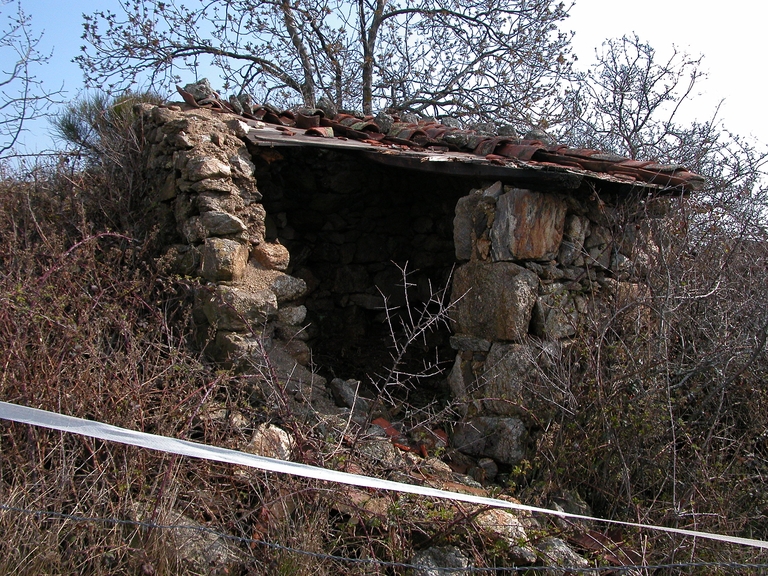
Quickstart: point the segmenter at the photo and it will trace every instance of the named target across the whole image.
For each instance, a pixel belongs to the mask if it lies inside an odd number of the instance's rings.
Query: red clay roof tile
[[[353,139],[379,149],[384,145],[438,153],[450,151],[478,156],[495,165],[504,165],[505,161],[516,160],[532,165],[551,166],[588,171],[598,176],[607,175],[626,181],[642,182],[668,188],[681,188],[685,190],[698,190],[704,185],[704,178],[677,165],[662,165],[649,161],[636,160],[592,149],[572,148],[563,145],[549,146],[538,140],[525,140],[504,136],[491,136],[430,121],[421,121],[417,123],[402,122],[396,115],[389,132],[384,132],[372,116],[362,118],[347,114],[339,114],[332,118],[326,118],[321,110],[302,108],[297,111],[279,111],[268,105],[254,106],[253,114],[242,112],[243,117],[282,127],[294,127],[305,131],[306,135],[328,138],[339,137]],[[185,102],[192,107],[204,107],[238,114],[228,102],[213,98],[206,99],[205,103],[196,102],[192,94],[177,87]],[[284,135],[295,135],[295,131],[283,131]]]

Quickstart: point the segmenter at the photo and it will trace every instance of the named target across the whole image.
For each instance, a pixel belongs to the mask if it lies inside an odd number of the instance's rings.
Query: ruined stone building
[[[280,113],[266,106],[238,114],[215,100],[206,107],[186,93],[187,104],[160,107],[141,105],[139,123],[146,142],[146,162],[154,183],[153,200],[168,224],[169,244],[161,262],[172,272],[199,279],[194,314],[196,332],[211,359],[279,381],[295,401],[334,409],[338,403],[372,408],[376,396],[410,394],[411,401],[426,403],[435,398],[450,404],[456,419],[452,443],[472,455],[511,464],[525,456],[531,411],[538,410],[539,387],[548,385],[541,372],[582,328],[597,303],[632,298],[643,291],[643,277],[658,248],[648,231],[649,220],[663,216],[666,196],[686,193],[702,185],[700,178],[684,169],[560,146],[538,139],[493,135],[432,122],[409,122],[407,118],[330,116],[319,110]],[[413,337],[401,359],[392,345]],[[349,400],[349,383],[360,382]]]

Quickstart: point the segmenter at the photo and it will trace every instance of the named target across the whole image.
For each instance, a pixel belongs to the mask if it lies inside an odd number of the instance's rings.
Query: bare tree
[[[768,290],[768,190],[765,169],[768,153],[763,145],[727,132],[714,110],[710,121],[685,124],[679,113],[696,92],[702,73],[700,60],[675,51],[671,57],[658,63],[654,48],[635,37],[606,42],[596,64],[583,79],[575,103],[574,121],[558,136],[572,144],[670,164],[683,164],[708,178],[707,189],[675,198],[646,198],[636,206],[644,222],[614,231],[637,239],[650,262],[640,284],[626,284],[611,295],[592,294],[595,312],[568,351],[572,359],[559,384],[575,394],[572,412],[562,411],[546,450],[541,451],[542,473],[553,485],[570,484],[585,493],[591,504],[604,514],[628,515],[736,534],[766,532],[768,502],[760,490],[768,472],[768,444],[765,437],[768,396]],[[627,223],[636,217],[627,204]],[[579,445],[579,458],[572,458],[574,445]],[[616,277],[606,289],[623,283]]]
[[[556,28],[567,17],[568,7],[549,0],[270,0],[255,3],[247,0],[214,0],[189,8],[174,1],[135,0],[122,2],[122,14],[103,11],[85,17],[83,40],[87,43],[77,59],[89,82],[121,89],[143,77],[154,87],[178,80],[184,71],[197,71],[201,65],[210,65],[219,70],[226,90],[233,88],[279,104],[300,102],[313,107],[322,95],[341,108],[360,108],[368,114],[375,108],[391,108],[425,114],[446,113],[474,119],[537,122],[544,117],[557,117],[559,79],[571,71],[570,37]]]
[[[669,58],[659,61],[654,47],[634,36],[606,41],[595,63],[586,74],[582,74],[567,104],[571,110],[568,122],[559,127],[558,139],[574,146],[598,149],[631,157],[671,164],[680,164],[706,177],[709,187],[694,198],[698,206],[696,213],[706,214],[705,219],[716,218],[718,226],[738,230],[746,216],[753,227],[766,217],[759,202],[744,202],[752,193],[760,197],[768,154],[764,146],[729,132],[718,117],[719,106],[713,110],[709,120],[683,123],[679,114],[695,96],[705,75],[702,69],[703,56],[693,57],[674,48]],[[712,222],[703,222],[702,226],[709,226]]]
[[[633,158],[657,158],[664,155],[680,141],[678,119],[680,108],[695,95],[696,85],[705,75],[701,67],[702,57],[693,57],[673,47],[671,55],[661,63],[657,59],[655,49],[635,36],[605,41],[594,65],[580,78],[578,98],[573,101],[572,123],[564,137],[576,143],[627,155]]]
[[[43,34],[33,35],[30,26],[30,17],[23,12],[20,2],[15,4],[7,0],[0,0],[0,15],[10,7],[15,8],[14,12],[7,16],[5,27],[0,32],[0,54],[2,54],[3,67],[0,73],[0,159],[11,154],[28,122],[41,116],[53,103],[60,91],[47,91],[42,82],[35,75],[35,69],[48,62],[50,55],[40,51],[40,42]]]

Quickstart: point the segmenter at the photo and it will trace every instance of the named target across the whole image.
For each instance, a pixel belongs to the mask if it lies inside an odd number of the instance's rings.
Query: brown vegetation
[[[712,188],[695,197],[670,199],[666,214],[646,230],[650,245],[646,288],[614,290],[611,310],[595,306],[588,325],[563,347],[563,353],[541,376],[558,389],[558,402],[543,409],[536,456],[511,470],[504,490],[533,504],[547,504],[571,491],[580,493],[598,516],[764,539],[768,538],[768,501],[764,488],[768,471],[768,314],[768,236],[764,225],[768,203],[760,178],[766,157],[711,122],[682,129],[671,118],[652,119],[670,100],[676,109],[691,89],[676,95],[652,74],[623,78],[631,66],[606,67],[615,59],[605,58],[585,109],[591,128],[569,127],[570,141],[681,162],[710,179]],[[0,197],[0,399],[154,433],[239,449],[248,443],[262,423],[275,423],[294,433],[293,459],[328,467],[414,481],[410,474],[430,465],[389,451],[400,459],[366,458],[354,431],[273,409],[273,399],[286,391],[273,381],[272,395],[264,395],[263,373],[235,374],[206,362],[189,338],[190,280],[160,275],[154,265],[158,231],[146,204],[146,187],[138,161],[142,135],[133,131],[127,109],[102,125],[84,164],[64,154],[51,165],[2,172]],[[219,573],[266,574],[403,573],[403,568],[345,563],[322,554],[395,562],[410,561],[415,551],[436,545],[459,545],[478,567],[525,564],[525,553],[479,525],[484,511],[396,495],[371,494],[103,443],[2,421],[0,425],[0,573],[60,573],[112,574]],[[690,539],[625,532],[609,532],[638,563],[768,561],[764,552]],[[609,50],[646,62],[645,71],[654,71],[650,47],[626,39]],[[596,108],[610,93],[633,96],[642,107],[629,117],[623,107]],[[596,550],[581,542],[597,563],[621,556],[613,545]],[[682,88],[698,77],[698,60],[683,62]],[[562,524],[528,531],[533,540],[570,530]],[[362,91],[351,100],[371,104]],[[615,123],[625,118],[639,120],[630,126]]]
[[[567,390],[570,402],[544,430],[529,486],[537,489],[570,487],[578,490],[592,506],[597,515],[764,539],[768,531],[768,503],[760,487],[768,474],[767,411],[768,406],[766,342],[768,295],[764,288],[768,279],[768,243],[690,212],[701,209],[701,202],[683,198],[673,201],[670,216],[650,230],[658,252],[648,274],[649,291],[615,292],[612,311],[592,315],[590,328],[571,344],[553,378],[560,390]],[[662,539],[648,544],[648,552],[667,561],[723,560],[752,555],[753,551],[728,549],[709,543]]]
[[[0,396],[3,400],[148,432],[242,450],[262,423],[276,423],[294,434],[293,458],[322,466],[413,481],[411,474],[434,475],[435,469],[417,457],[401,456],[388,440],[365,444],[353,425],[342,434],[333,426],[297,419],[284,410],[274,410],[261,385],[262,373],[235,374],[210,365],[190,343],[191,290],[186,279],[159,276],[153,265],[156,228],[142,214],[141,179],[127,177],[128,162],[74,170],[64,156],[57,165],[39,167],[25,175],[7,173],[0,186],[0,269],[0,356],[3,360]],[[0,572],[22,574],[61,573],[104,574],[278,574],[387,573],[387,567],[341,562],[324,555],[407,563],[418,548],[457,543],[477,566],[508,565],[521,559],[491,529],[478,527],[479,508],[433,502],[407,496],[369,493],[172,456],[2,421],[0,471],[0,559]],[[379,450],[373,456],[364,454],[367,445]],[[132,135],[124,144],[129,154]]]

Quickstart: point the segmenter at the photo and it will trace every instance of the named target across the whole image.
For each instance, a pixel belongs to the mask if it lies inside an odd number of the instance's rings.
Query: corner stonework
[[[463,419],[454,438],[454,446],[475,455],[491,457],[500,462],[513,465],[530,454],[531,432],[558,407],[570,401],[552,382],[549,376],[589,314],[599,313],[629,291],[623,287],[642,285],[643,262],[651,258],[653,245],[641,234],[629,235],[626,230],[642,230],[642,216],[629,199],[613,198],[609,204],[596,196],[525,190],[496,183],[461,198],[456,205],[453,234],[457,260],[462,262],[453,275],[452,347],[458,352],[448,382]],[[504,435],[506,444],[493,436]]]
[[[196,330],[209,356],[225,365],[246,371],[269,372],[283,382],[291,380],[297,383],[319,384],[322,379],[303,366],[309,362],[309,350],[303,341],[294,335],[301,333],[305,312],[299,301],[308,289],[304,281],[288,275],[289,254],[282,245],[265,241],[266,216],[254,175],[254,166],[242,138],[249,127],[233,115],[182,112],[177,106],[161,107],[142,104],[135,109],[145,138],[144,157],[150,177],[155,179],[155,202],[175,223],[175,240],[165,251],[160,263],[169,272],[199,279],[193,312]]]

